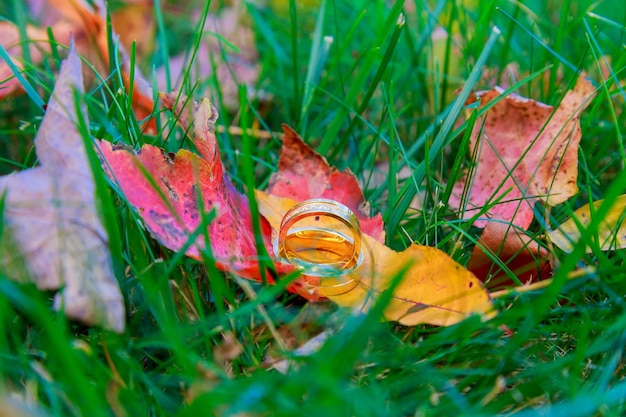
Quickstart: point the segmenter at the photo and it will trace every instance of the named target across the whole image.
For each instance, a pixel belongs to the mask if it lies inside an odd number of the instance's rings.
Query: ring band
[[[302,270],[306,275],[322,277],[340,277],[348,274],[358,268],[362,260],[360,224],[356,216],[348,207],[341,203],[333,200],[318,198],[303,201],[297,204],[288,211],[283,218],[280,227],[278,237],[274,245],[275,252],[280,258]],[[347,280],[331,287],[343,287],[348,291],[354,287],[349,285],[351,281]],[[323,279],[320,286],[324,287]]]

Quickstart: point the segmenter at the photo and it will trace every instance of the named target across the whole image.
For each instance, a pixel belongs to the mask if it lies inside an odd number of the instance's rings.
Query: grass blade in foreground
[[[398,194],[400,198],[392,205],[393,209],[385,216],[386,220],[386,231],[389,233],[397,228],[400,223],[417,192],[415,184],[422,184],[426,175],[427,169],[425,161],[434,161],[445,145],[449,144],[451,140],[448,136],[452,130],[456,121],[476,83],[482,74],[482,70],[488,57],[495,45],[500,35],[500,30],[494,26],[482,52],[478,58],[475,65],[458,97],[443,122],[443,126],[435,138],[430,148],[428,157],[415,168],[412,176],[413,180],[406,182],[402,189]],[[410,156],[413,152],[410,149],[406,154]]]

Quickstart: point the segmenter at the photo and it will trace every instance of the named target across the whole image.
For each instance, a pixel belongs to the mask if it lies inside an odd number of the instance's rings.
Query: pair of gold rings
[[[359,222],[355,214],[346,205],[334,200],[318,198],[303,201],[297,204],[286,213],[282,220],[277,238],[274,245],[275,252],[282,260],[295,266],[307,275],[320,277],[320,288],[325,287],[333,294],[338,294],[351,290],[358,282],[351,273],[359,267],[363,258],[361,244],[361,234]],[[335,278],[332,285],[324,286],[324,278]]]

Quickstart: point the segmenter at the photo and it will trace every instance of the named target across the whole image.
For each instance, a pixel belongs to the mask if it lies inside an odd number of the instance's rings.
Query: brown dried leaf
[[[32,279],[40,289],[64,289],[57,295],[56,306],[63,309],[67,316],[91,324],[98,324],[119,332],[124,330],[124,302],[113,273],[108,247],[108,238],[98,216],[95,199],[95,185],[81,134],[75,126],[77,118],[74,102],[74,91],[83,92],[81,62],[73,48],[63,64],[45,115],[35,139],[35,146],[41,166],[0,178],[0,192],[6,192],[4,218],[3,251],[0,255],[0,263],[8,277],[19,280]],[[85,109],[81,107],[82,117],[86,119]]]

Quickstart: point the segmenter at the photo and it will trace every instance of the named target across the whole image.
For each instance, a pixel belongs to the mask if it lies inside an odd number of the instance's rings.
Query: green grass
[[[137,215],[111,187],[99,189],[111,236],[117,236],[112,250],[127,308],[127,331],[121,335],[71,322],[52,310],[52,295],[0,277],[0,406],[14,396],[36,405],[48,416],[297,415],[451,416],[534,415],[567,416],[616,416],[626,414],[626,373],[622,356],[626,342],[626,254],[622,251],[584,253],[584,242],[592,242],[603,209],[572,254],[557,252],[554,282],[548,289],[498,299],[499,315],[486,323],[475,316],[447,329],[429,326],[406,327],[380,321],[381,304],[367,315],[355,315],[328,305],[308,305],[282,288],[251,284],[251,288],[216,270],[209,256],[203,264],[162,248],[140,225]],[[625,94],[615,81],[626,79],[626,6],[620,0],[587,0],[510,2],[491,0],[472,7],[471,2],[421,1],[399,21],[401,2],[326,0],[323,15],[317,15],[318,7],[287,0],[274,10],[247,5],[245,22],[254,29],[261,75],[257,86],[268,98],[248,100],[242,89],[238,108],[228,110],[215,77],[184,80],[194,97],[211,96],[221,112],[218,124],[279,130],[281,122],[291,125],[334,166],[351,169],[362,182],[373,212],[381,212],[386,220],[387,244],[400,251],[413,241],[438,247],[465,265],[480,231],[458,217],[446,205],[450,190],[445,187],[471,166],[464,126],[455,122],[465,100],[449,98],[461,80],[468,80],[460,96],[492,85],[481,76],[488,67],[497,81],[504,78],[506,64],[517,63],[520,72],[516,92],[555,106],[583,69],[598,85],[598,95],[580,119],[584,135],[579,150],[579,195],[551,210],[550,224],[557,225],[581,205],[604,197],[610,202],[626,188],[623,134],[626,125]],[[26,62],[30,93],[0,101],[0,174],[5,174],[37,165],[32,143],[43,114],[34,94],[46,103],[64,48],[60,48],[39,66]],[[136,146],[148,142],[172,151],[189,146],[176,129],[168,136],[141,135],[112,58],[114,74],[86,86],[91,135]],[[204,2],[155,2],[155,50],[135,59],[150,81],[152,70],[185,50],[195,56],[201,27],[190,30],[191,11],[203,11]],[[276,165],[280,142],[220,132],[222,160],[236,186],[264,188]],[[461,79],[431,77],[427,60],[433,46],[429,36],[437,24],[459,29]],[[334,332],[320,352],[297,358],[279,346],[284,342],[291,348],[326,328]],[[1,0],[0,17],[23,25],[32,19],[19,1]],[[297,364],[285,375],[269,369],[264,360],[269,356],[291,358]],[[389,181],[370,182],[372,170],[389,166]],[[583,265],[591,267],[576,279],[568,280],[568,273]],[[598,67],[608,56],[611,70],[605,80]],[[536,222],[530,231],[540,237],[546,226]],[[422,200],[422,211],[409,207],[416,195]],[[396,183],[396,174],[407,166],[410,175]],[[226,347],[239,353],[224,357]],[[457,53],[450,42],[446,55]],[[232,51],[225,38],[224,53]],[[333,37],[329,48],[323,36]]]

